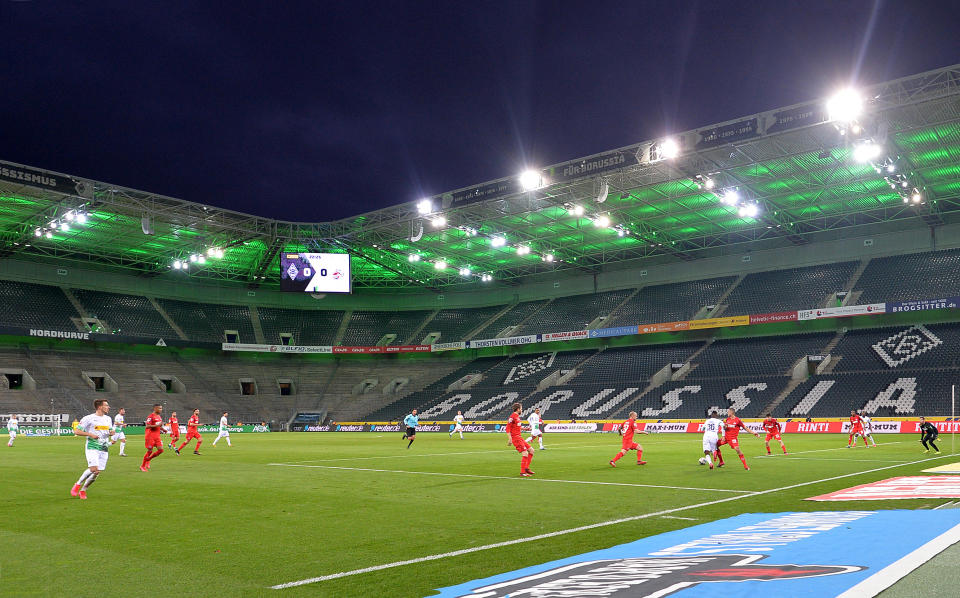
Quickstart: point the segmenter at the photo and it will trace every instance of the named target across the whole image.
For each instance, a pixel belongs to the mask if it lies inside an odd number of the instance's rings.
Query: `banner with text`
[[[689,321],[677,321],[676,322],[649,324],[643,324],[639,325],[637,334],[643,334],[665,332],[672,332],[688,330],[689,328]]]
[[[891,302],[886,302],[886,313],[895,313],[941,309],[949,309],[956,308],[960,303],[960,297],[951,297],[943,299],[928,299],[911,301]]]
[[[829,318],[848,317],[862,315],[872,315],[885,313],[885,303],[877,303],[861,305],[845,306],[798,311],[798,320],[804,321],[808,320]]]
[[[589,338],[589,331],[585,330],[581,330],[579,331],[570,331],[551,333],[546,333],[542,334],[542,342],[548,342],[584,339]]]
[[[332,353],[334,348],[330,346],[307,346],[285,345],[250,344],[248,343],[221,343],[222,351],[257,352],[282,353],[322,353],[327,354]]]
[[[487,339],[473,340],[467,342],[468,348],[478,348],[530,344],[540,342],[540,335],[527,335],[523,336]]]
[[[788,312],[778,312],[762,314],[753,314],[749,316],[749,324],[760,324],[776,322],[797,321],[798,319],[798,311],[790,311]]]
[[[631,326],[622,326],[607,328],[602,328],[589,331],[589,338],[595,338],[633,335],[638,334],[638,326],[633,325]]]
[[[690,330],[704,329],[722,327],[742,326],[750,324],[750,316],[746,315],[742,316],[735,316],[703,319],[699,320],[692,320],[688,322]]]

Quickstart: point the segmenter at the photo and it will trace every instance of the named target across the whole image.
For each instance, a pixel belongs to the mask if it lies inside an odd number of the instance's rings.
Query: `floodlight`
[[[568,209],[569,213],[575,216],[581,216],[584,214],[584,210],[583,206],[579,205],[574,205]]]
[[[680,154],[680,147],[676,140],[669,138],[662,141],[659,146],[659,155],[661,159],[667,159],[667,160],[675,158]]]
[[[896,169],[896,165],[893,163],[891,163],[887,165],[886,170],[888,173],[894,173]]]
[[[759,212],[759,207],[755,204],[745,204],[739,208],[738,213],[740,217],[753,218],[757,216]]]
[[[433,205],[431,200],[427,199],[424,199],[417,203],[417,209],[420,214],[430,214],[433,210]]]
[[[861,115],[863,105],[863,101],[859,93],[855,89],[847,88],[836,93],[827,101],[826,106],[828,114],[828,118],[833,121],[846,122],[851,122]]]
[[[922,196],[919,191],[915,190],[911,198],[914,203],[920,203]]]
[[[178,270],[182,269],[183,265],[182,261],[176,259],[173,263],[173,268],[177,270]]]
[[[882,152],[882,147],[872,141],[866,141],[866,142],[856,145],[853,150],[853,156],[856,161],[863,163],[872,161],[879,157]]]
[[[461,276],[468,277],[471,275],[471,269],[466,267],[462,268],[460,268],[459,273]]]
[[[618,236],[621,237],[625,236],[625,232],[623,229],[619,228],[618,227],[617,232]]]
[[[85,224],[87,221],[87,216],[85,213],[81,212],[79,213],[78,213],[76,217],[76,221],[81,224]]]
[[[197,254],[193,254],[191,255],[190,256],[189,261],[195,263],[198,261],[199,257]]]
[[[739,202],[740,198],[739,192],[735,189],[727,189],[724,193],[720,195],[720,200],[722,204],[733,206]]]
[[[416,262],[420,261],[420,255],[416,254],[411,254],[409,255],[408,256],[408,261],[412,263],[412,262]]]
[[[432,223],[434,227],[439,228],[446,225],[447,221],[445,217],[441,215],[437,217],[432,220]]]
[[[71,210],[72,211],[67,212],[66,217],[68,221],[72,222],[74,221],[76,216],[75,212]]]
[[[37,228],[36,230],[35,228],[35,236],[37,237],[41,237],[43,233],[42,233],[41,229]]]
[[[491,246],[495,248],[502,247],[506,245],[506,238],[502,236],[495,236],[490,241]]]
[[[543,183],[542,177],[539,171],[533,170],[526,170],[519,175],[519,181],[523,190],[526,191],[530,191],[535,190],[541,187]]]
[[[488,282],[492,280],[492,276],[489,274],[483,274],[481,277],[481,281],[486,282]]]
[[[447,263],[443,260],[442,259],[436,262],[435,262],[434,266],[436,270],[443,270],[447,267]]]
[[[207,255],[211,257],[214,257],[216,249],[212,247],[211,247],[207,249]]]
[[[530,253],[530,247],[526,245],[521,245],[517,247],[517,254],[520,255],[525,255]]]
[[[909,181],[906,179],[904,179],[901,184],[902,187],[905,188],[909,186]]]
[[[198,256],[198,260],[197,260],[199,264],[205,264],[206,262],[206,257],[202,254]]]
[[[553,262],[555,258],[553,254],[548,253],[543,256],[543,260],[547,262]]]
[[[600,215],[594,219],[594,225],[601,228],[607,228],[610,224],[610,218],[606,215]]]
[[[47,231],[45,235],[47,239],[52,239],[53,236],[51,231]]]

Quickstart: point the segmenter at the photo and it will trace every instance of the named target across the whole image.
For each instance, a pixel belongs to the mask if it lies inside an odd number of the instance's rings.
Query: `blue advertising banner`
[[[752,118],[730,124],[699,131],[700,139],[695,146],[699,149],[707,148],[736,142],[758,136],[758,118]]]
[[[773,122],[767,127],[766,132],[771,133],[782,131],[823,122],[825,118],[824,108],[820,105],[816,104],[810,104],[793,108],[777,112],[773,114]]]
[[[598,338],[618,336],[622,336],[638,334],[638,328],[637,324],[632,326],[622,326],[589,330],[589,338]]]
[[[881,511],[844,511],[747,514],[654,536],[637,541],[441,589],[440,598],[468,597],[503,598],[510,596],[598,596],[623,598],[723,596],[727,598],[766,596],[873,596],[960,539],[960,512],[947,510],[889,510]],[[851,546],[870,546],[869,550],[851,550]]]
[[[464,205],[514,193],[519,193],[521,189],[518,182],[513,179],[506,179],[477,186],[451,193],[454,206]]]
[[[951,297],[942,299],[930,299],[895,302],[887,302],[887,313],[892,313],[941,309],[956,308],[960,303],[960,297]]]

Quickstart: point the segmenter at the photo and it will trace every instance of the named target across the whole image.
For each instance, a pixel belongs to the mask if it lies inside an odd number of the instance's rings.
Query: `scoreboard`
[[[314,253],[293,253],[283,252],[281,256],[281,290],[291,292],[326,293],[350,293],[352,289],[351,285],[350,254]]]

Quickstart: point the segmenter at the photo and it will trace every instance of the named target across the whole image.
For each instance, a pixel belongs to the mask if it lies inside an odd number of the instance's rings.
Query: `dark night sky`
[[[0,2],[2,146],[0,158],[260,215],[292,220],[333,220],[518,172],[524,164],[543,166],[659,136],[827,95],[835,87],[853,81],[874,83],[960,62],[960,2],[907,1],[625,2],[146,2]]]

